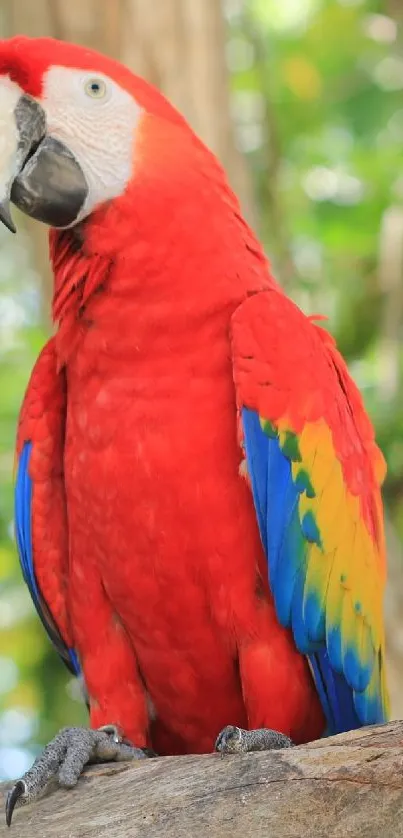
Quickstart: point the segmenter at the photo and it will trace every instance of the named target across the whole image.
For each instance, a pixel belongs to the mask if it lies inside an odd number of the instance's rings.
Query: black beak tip
[[[4,201],[0,203],[0,220],[14,235],[17,231],[11,216],[9,199]]]

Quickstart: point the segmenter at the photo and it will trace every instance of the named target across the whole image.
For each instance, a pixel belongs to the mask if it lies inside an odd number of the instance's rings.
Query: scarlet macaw
[[[39,356],[23,402],[18,431],[15,515],[18,547],[23,573],[42,621],[68,667],[85,681],[92,730],[65,729],[10,792],[7,805],[8,823],[14,807],[37,796],[56,769],[61,785],[74,785],[84,764],[91,759],[143,757],[150,748],[163,755],[216,750],[223,752],[285,746],[387,719],[383,611],[385,552],[380,486],[385,468],[360,396],[330,335],[288,299],[274,280],[262,249],[244,219],[219,163],[161,94],[120,64],[87,49],[51,40],[18,37],[0,44],[1,218],[13,230],[8,201],[50,226],[50,254],[54,276],[53,316],[58,328]]]

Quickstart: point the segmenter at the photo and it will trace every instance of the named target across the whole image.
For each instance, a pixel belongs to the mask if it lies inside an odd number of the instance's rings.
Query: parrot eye
[[[90,78],[85,84],[85,90],[86,94],[92,98],[99,99],[103,98],[106,93],[106,84],[102,79],[98,78]]]

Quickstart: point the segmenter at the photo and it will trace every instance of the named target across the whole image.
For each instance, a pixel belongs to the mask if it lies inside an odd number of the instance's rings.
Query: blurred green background
[[[173,16],[202,9],[197,0],[170,0],[153,7],[154,23],[141,29],[153,3],[91,3],[87,0],[66,3],[9,1],[0,3],[0,33],[53,34],[91,44],[117,55],[160,85],[183,109],[198,130],[216,147],[271,257],[277,277],[306,313],[321,312],[329,316],[329,324],[363,393],[389,467],[385,490],[392,585],[387,596],[387,617],[394,716],[401,714],[403,622],[400,542],[403,536],[403,408],[401,335],[403,320],[403,3],[364,0],[232,0],[221,6],[218,0],[204,0],[203,12],[189,34],[171,29],[163,17],[169,5]],[[0,777],[14,777],[28,767],[34,753],[64,724],[85,723],[86,715],[77,688],[51,648],[22,583],[13,537],[13,451],[17,414],[32,365],[50,329],[48,314],[50,295],[40,230],[31,235],[20,216],[18,238],[0,230]],[[190,38],[200,46],[199,70],[184,51]],[[168,56],[167,43],[172,36],[172,49]]]

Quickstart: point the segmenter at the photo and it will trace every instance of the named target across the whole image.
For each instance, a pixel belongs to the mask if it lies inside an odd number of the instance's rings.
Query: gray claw
[[[242,732],[240,728],[235,726],[226,726],[220,733],[217,738],[215,744],[215,750],[219,752],[223,755],[225,753],[235,753],[240,748],[242,739]]]
[[[114,725],[108,725],[98,730],[79,728],[66,728],[60,731],[46,747],[23,777],[17,781],[7,796],[6,805],[6,822],[10,827],[14,809],[40,797],[49,790],[56,780],[59,786],[69,789],[75,786],[86,764],[95,762],[128,761],[135,759],[145,759],[148,755],[146,749],[136,748],[123,738],[118,727]]]
[[[26,794],[26,788],[25,784],[22,780],[18,780],[10,791],[8,792],[6,800],[6,823],[9,828],[11,825],[13,813],[18,800]]]
[[[215,744],[215,750],[221,753],[222,756],[229,753],[246,753],[254,751],[269,750],[274,750],[292,747],[295,745],[288,736],[273,730],[265,728],[250,730],[245,730],[235,726],[226,726],[220,733],[217,738]]]
[[[101,727],[97,729],[101,732],[104,732],[112,737],[113,741],[117,744],[119,744],[123,741],[123,737],[122,733],[120,729],[117,725],[109,724]]]

